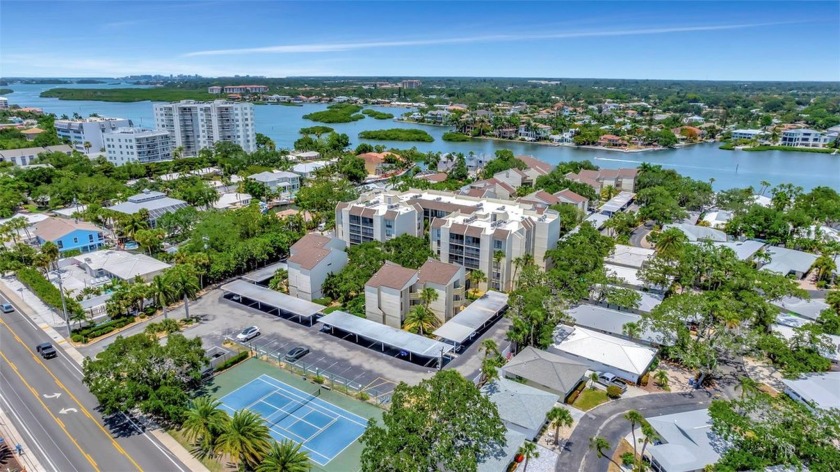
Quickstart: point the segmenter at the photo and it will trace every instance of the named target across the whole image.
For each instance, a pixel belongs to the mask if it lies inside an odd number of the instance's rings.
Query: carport
[[[271,264],[264,267],[245,274],[242,277],[243,280],[256,284],[262,284],[272,278],[279,269],[287,269],[287,263],[284,261]]]
[[[357,343],[360,337],[381,344],[383,352],[386,346],[407,352],[410,361],[414,355],[426,358],[438,357],[439,369],[442,365],[443,356],[452,351],[453,347],[447,344],[372,321],[341,311],[335,311],[320,318],[319,321],[329,328],[331,333],[336,328],[342,331],[355,335]]]
[[[221,290],[227,294],[240,297],[238,302],[250,307],[255,307],[260,310],[279,316],[286,316],[296,318],[302,323],[305,318],[311,327],[315,317],[324,307],[320,305],[284,294],[240,279],[221,286]]]
[[[461,312],[433,332],[434,335],[444,340],[452,342],[456,347],[473,338],[475,334],[479,333],[497,320],[508,306],[508,295],[495,291],[489,291],[480,298],[476,300]]]

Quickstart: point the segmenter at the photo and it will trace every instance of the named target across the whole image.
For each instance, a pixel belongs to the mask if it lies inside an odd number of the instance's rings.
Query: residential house
[[[716,210],[705,213],[702,219],[711,227],[717,229],[724,229],[729,220],[731,220],[733,216],[732,212],[724,210]]]
[[[689,242],[705,241],[720,242],[726,242],[728,238],[725,232],[713,228],[682,223],[675,224],[667,224],[663,226],[663,230],[671,229],[671,228],[679,230],[687,237]]]
[[[513,198],[516,194],[516,188],[506,182],[495,178],[490,179],[475,181],[468,184],[461,188],[459,194],[477,198],[493,198],[507,200]]]
[[[500,378],[487,383],[481,388],[481,392],[495,405],[500,418],[507,429],[521,433],[529,440],[535,440],[546,425],[548,412],[553,408],[559,399],[559,395],[503,378]]]
[[[149,214],[148,221],[151,228],[157,227],[157,219],[163,215],[177,210],[189,206],[186,202],[166,196],[166,194],[159,192],[146,189],[139,194],[128,197],[127,201],[106,208],[119,213],[131,215],[137,214],[142,210],[146,210]]]
[[[813,321],[817,320],[821,312],[829,308],[824,298],[801,298],[788,296],[780,299],[769,302],[776,306],[784,313],[788,313]]]
[[[73,264],[81,268],[90,276],[96,278],[118,279],[124,281],[133,281],[138,277],[145,282],[150,282],[153,278],[171,267],[171,265],[140,253],[132,253],[114,250],[100,250],[73,257]]]
[[[635,183],[638,172],[637,168],[621,168],[619,169],[608,169],[592,170],[582,169],[577,173],[569,173],[565,175],[566,179],[590,185],[599,194],[603,187],[610,186],[620,191],[635,192]]]
[[[294,165],[291,170],[302,177],[307,178],[313,178],[318,170],[328,166],[334,163],[334,161],[313,161],[311,162],[300,163]]]
[[[760,270],[766,270],[786,276],[793,275],[798,279],[802,279],[810,269],[818,257],[814,254],[806,253],[806,252],[773,246],[769,246],[764,249],[765,254],[769,257],[769,262],[760,266]]]
[[[555,329],[553,337],[553,344],[549,347],[549,351],[572,358],[588,366],[591,370],[609,372],[636,385],[648,371],[657,354],[657,349],[637,342],[580,327],[573,327],[561,324]]]
[[[604,266],[608,274],[617,277],[623,281],[622,285],[634,288],[645,288],[652,289],[645,282],[641,280],[638,273],[644,266],[654,255],[655,251],[651,249],[616,244],[611,255],[606,258]]]
[[[712,243],[717,247],[725,247],[735,252],[737,258],[742,261],[751,260],[753,256],[765,246],[765,243],[753,240],[747,240],[743,241],[736,241],[718,242]]]
[[[783,146],[820,148],[825,146],[837,139],[837,133],[823,133],[810,129],[791,129],[783,132],[781,138],[780,144]]]
[[[33,141],[36,137],[45,132],[44,130],[36,127],[25,129],[20,131],[24,136],[27,141]]]
[[[648,345],[658,345],[667,344],[665,337],[650,330],[640,333],[638,337],[629,336],[624,327],[630,323],[637,324],[643,319],[640,314],[622,311],[602,306],[587,304],[579,304],[567,310],[567,314],[574,320],[574,324],[591,330]]]
[[[245,193],[231,192],[229,193],[223,193],[219,195],[219,199],[213,203],[213,208],[220,210],[234,209],[239,208],[246,207],[252,202],[252,195]]]
[[[304,161],[310,161],[317,160],[321,158],[320,152],[316,151],[293,151],[289,153],[289,158],[293,160]]]
[[[329,274],[341,271],[347,265],[348,257],[344,250],[345,244],[340,239],[324,236],[314,233],[309,233],[291,246],[288,261],[288,277],[289,295],[309,301],[323,298],[322,286]]]
[[[600,146],[611,147],[622,147],[627,146],[627,142],[622,139],[618,136],[610,134],[606,134],[599,137],[598,143]]]
[[[250,174],[249,179],[263,184],[272,192],[277,193],[280,197],[280,199],[288,201],[292,199],[300,188],[300,177],[297,173],[284,171],[266,171],[251,175]]]
[[[102,229],[91,223],[60,218],[50,217],[35,224],[34,235],[38,244],[42,245],[48,241],[55,243],[61,253],[77,250],[81,252],[86,253],[100,249],[105,243]]]
[[[789,379],[781,379],[786,386],[785,393],[793,399],[802,403],[812,410],[817,409],[825,410],[840,409],[840,372],[827,372],[823,373],[817,373],[807,374],[798,379],[793,380]]]
[[[417,282],[419,290],[428,289],[433,289],[438,297],[429,304],[429,309],[437,316],[441,323],[448,321],[457,313],[464,304],[465,296],[465,270],[463,266],[441,262],[434,259],[428,259],[418,270],[418,278]]]
[[[707,408],[685,412],[646,418],[651,427],[655,430],[659,439],[646,447],[646,455],[653,469],[659,472],[696,472],[706,470],[707,466],[717,463],[725,451],[727,442],[715,434],[712,428],[713,424]]]
[[[394,166],[387,162],[387,158],[392,155],[396,160],[401,157],[397,155],[389,152],[380,153],[372,152],[364,153],[357,156],[365,161],[365,168],[369,176],[379,176],[384,174]]]
[[[765,134],[762,130],[750,129],[736,129],[731,132],[731,140],[735,141],[740,140],[753,140],[759,138]]]
[[[565,401],[584,379],[588,370],[587,366],[571,358],[527,346],[502,367],[500,376],[558,395],[560,400]]]
[[[367,319],[398,329],[402,328],[406,316],[413,306],[421,303],[417,291],[418,272],[412,269],[408,269],[387,260],[384,265],[377,271],[365,285],[365,310]]]

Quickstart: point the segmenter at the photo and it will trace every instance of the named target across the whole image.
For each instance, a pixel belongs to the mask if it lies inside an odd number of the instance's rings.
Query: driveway
[[[592,410],[585,414],[566,443],[558,462],[557,470],[587,472],[607,472],[609,463],[606,458],[598,459],[588,446],[590,437],[602,436],[608,440],[612,446],[612,453],[619,442],[630,430],[629,423],[621,417],[628,410],[634,409],[646,416],[656,416],[706,408],[712,400],[712,394],[703,390],[697,390],[692,392],[652,394],[640,397],[622,399],[605,404]]]

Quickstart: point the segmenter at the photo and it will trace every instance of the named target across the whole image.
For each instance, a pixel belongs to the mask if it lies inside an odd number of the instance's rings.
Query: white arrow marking
[[[52,394],[43,394],[43,397],[48,399],[57,398],[61,396],[61,393],[54,393]]]
[[[78,412],[78,410],[74,408],[62,408],[59,413],[63,415],[68,413],[73,412],[73,413]]]

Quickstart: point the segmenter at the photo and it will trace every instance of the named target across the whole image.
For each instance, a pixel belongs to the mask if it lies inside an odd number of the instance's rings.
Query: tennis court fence
[[[308,379],[329,389],[353,396],[364,401],[369,401],[380,406],[386,405],[390,402],[393,389],[387,390],[378,389],[373,386],[366,386],[313,365],[298,361],[294,363],[285,362],[284,357],[287,351],[270,350],[256,343],[242,343],[236,340],[234,336],[225,335],[225,340],[251,350],[257,357],[271,362],[287,371]]]

